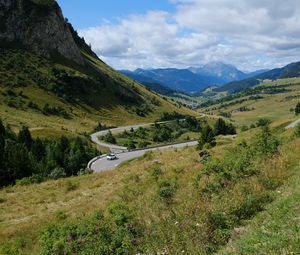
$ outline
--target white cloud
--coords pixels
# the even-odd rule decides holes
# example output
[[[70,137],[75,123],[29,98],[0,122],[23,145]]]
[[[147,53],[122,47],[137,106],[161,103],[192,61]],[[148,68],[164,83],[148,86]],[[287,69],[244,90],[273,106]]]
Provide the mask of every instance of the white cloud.
[[[243,69],[269,68],[286,64],[290,62],[300,60],[300,5],[297,0],[263,0],[169,0],[178,6],[176,12],[172,13],[160,11],[152,11],[145,14],[133,15],[121,20],[116,24],[104,23],[100,26],[79,31],[92,46],[99,56],[115,68],[132,69],[139,67],[147,68],[156,67],[180,67],[195,66],[212,61],[221,61],[234,64]]]

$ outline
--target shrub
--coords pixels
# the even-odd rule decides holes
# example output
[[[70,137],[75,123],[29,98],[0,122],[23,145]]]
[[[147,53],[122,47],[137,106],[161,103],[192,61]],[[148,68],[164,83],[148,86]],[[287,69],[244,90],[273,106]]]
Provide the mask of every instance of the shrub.
[[[233,222],[229,215],[223,212],[217,211],[211,211],[208,213],[207,220],[209,229],[208,240],[209,244],[207,248],[209,254],[216,252],[219,246],[221,245],[225,245],[229,240],[231,233],[231,229],[233,225]]]
[[[129,141],[126,145],[129,150],[131,150],[136,149],[136,145],[135,145],[134,141],[130,140],[132,141]]]
[[[271,202],[272,199],[268,193],[264,192],[255,193],[251,188],[245,188],[244,195],[245,198],[243,202],[239,204],[238,208],[235,208],[231,213],[237,217],[239,221],[242,220],[249,219],[258,212],[262,211],[266,203]]]
[[[65,184],[65,188],[66,192],[74,191],[75,190],[79,187],[79,183],[78,182],[74,182],[70,180],[68,180]]]
[[[51,179],[56,180],[60,178],[62,178],[66,177],[66,173],[64,168],[60,167],[56,167],[58,168],[53,169],[49,175],[48,177]]]
[[[295,129],[295,135],[296,137],[300,137],[300,124],[298,124]]]
[[[256,123],[256,126],[259,127],[263,127],[267,126],[272,122],[268,119],[264,118],[260,118]]]
[[[108,143],[112,144],[116,144],[116,140],[111,131],[109,130],[106,135],[103,136],[103,140]]]
[[[76,174],[79,176],[81,176],[93,174],[94,171],[93,170],[88,168],[84,169],[83,168]]]
[[[97,212],[91,217],[87,217],[83,219],[77,219],[73,221],[57,222],[59,223],[49,224],[43,231],[40,240],[41,254],[96,254],[100,255],[113,254],[136,254],[138,251],[136,243],[143,230],[141,226],[135,222],[133,211],[128,206],[121,202],[115,202],[109,206],[108,213],[106,217],[101,213]]]
[[[159,197],[160,198],[166,202],[168,203],[172,202],[174,196],[177,190],[177,185],[176,180],[170,180],[164,179],[166,180],[161,180],[158,184],[158,188],[157,193]]]
[[[295,108],[295,113],[296,115],[300,114],[300,102],[298,103],[297,104]]]
[[[187,116],[185,116],[174,111],[175,112],[170,113],[168,112],[164,112],[161,114],[160,121],[167,121],[179,119],[183,119]]]
[[[24,186],[36,183],[40,183],[44,181],[45,179],[45,177],[41,175],[37,174],[35,174],[29,177],[26,177],[20,180],[17,180],[16,183],[17,185]]]
[[[156,166],[155,166],[148,168],[147,171],[150,175],[151,176],[157,181],[158,181],[159,177],[163,175],[163,173],[160,167]]]
[[[255,138],[254,148],[256,153],[262,156],[268,156],[278,153],[278,149],[279,143],[278,139],[270,133],[269,129],[267,127],[263,127],[261,131]]]
[[[249,127],[245,125],[244,124],[241,128],[241,130],[242,132],[250,130],[249,129]]]
[[[205,125],[202,129],[199,140],[198,147],[198,148],[202,150],[205,145],[211,146],[215,146],[215,136],[214,132],[210,126],[209,125]]]

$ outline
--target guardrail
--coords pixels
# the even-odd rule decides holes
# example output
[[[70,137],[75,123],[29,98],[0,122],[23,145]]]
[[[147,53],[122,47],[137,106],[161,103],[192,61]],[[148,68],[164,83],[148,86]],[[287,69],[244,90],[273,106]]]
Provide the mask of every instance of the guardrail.
[[[169,143],[161,145],[150,146],[150,147],[136,149],[128,150],[128,152],[138,151],[152,149],[164,147],[180,144],[192,142],[194,142],[198,141],[198,139],[195,139],[191,140],[183,141],[179,142]]]
[[[128,152],[133,152],[137,151],[150,150],[152,149],[166,147],[174,145],[198,141],[198,139],[193,139],[195,140],[190,140],[179,142],[171,143],[160,145],[152,146],[144,148],[135,149],[123,151],[113,153],[116,155],[121,154]],[[87,163],[87,168],[90,169],[91,169],[92,164],[98,160],[107,156],[107,154],[103,154],[103,155],[98,156],[89,161],[88,165]]]
[[[91,169],[92,164],[101,158],[103,158],[107,156],[107,154],[103,154],[103,155],[98,156],[94,158],[88,162],[87,167],[89,169]]]

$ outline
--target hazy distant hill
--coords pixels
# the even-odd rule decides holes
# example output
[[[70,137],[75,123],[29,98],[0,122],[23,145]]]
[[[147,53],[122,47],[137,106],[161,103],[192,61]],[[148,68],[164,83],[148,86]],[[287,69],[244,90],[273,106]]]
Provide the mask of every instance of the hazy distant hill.
[[[266,70],[257,71],[253,73],[245,73],[239,70],[232,65],[225,64],[220,62],[213,62],[200,67],[193,67],[186,69],[167,68],[163,69],[151,69],[147,70],[143,69],[137,69],[134,71],[122,70],[121,72],[131,78],[135,80],[144,84],[147,83],[158,83],[165,86],[168,86],[170,89],[177,90],[189,93],[199,91],[209,86],[215,85],[220,86],[229,82],[243,79],[251,77],[265,71]]]
[[[259,74],[251,78],[246,79],[239,81],[231,82],[221,87],[216,89],[216,91],[227,91],[231,93],[239,92],[240,91],[259,84],[261,81],[266,80],[274,80],[282,78],[286,78],[299,77],[300,75],[300,62],[295,62],[297,63],[292,63],[284,67],[280,68],[273,69],[269,71]]]

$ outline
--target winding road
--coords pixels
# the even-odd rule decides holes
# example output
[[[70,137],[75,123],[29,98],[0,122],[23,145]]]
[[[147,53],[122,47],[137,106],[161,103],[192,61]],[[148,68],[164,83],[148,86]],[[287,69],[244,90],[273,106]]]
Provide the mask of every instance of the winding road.
[[[122,153],[116,154],[117,158],[116,160],[109,160],[108,161],[106,157],[103,157],[99,158],[90,164],[90,168],[95,172],[101,172],[109,170],[113,170],[119,166],[122,163],[129,160],[139,157],[143,156],[147,151],[164,150],[168,149],[181,148],[185,147],[194,146],[198,144],[198,141],[188,141],[190,142],[185,142],[177,144],[172,145],[160,146],[162,147],[144,149],[140,150],[130,151]]]
[[[300,119],[297,120],[289,124],[285,129],[290,129],[296,127],[299,123],[300,125]]]
[[[104,142],[99,140],[98,137],[107,134],[110,130],[112,133],[121,132],[132,129],[136,130],[141,127],[145,127],[150,126],[156,123],[147,123],[145,124],[133,125],[129,126],[114,128],[97,132],[92,134],[91,137],[92,142],[98,145],[109,148],[111,152],[116,154],[117,158],[116,160],[107,160],[106,156],[104,155],[91,160],[87,166],[95,172],[101,172],[109,170],[113,170],[117,167],[122,163],[129,160],[142,156],[148,151],[161,150],[171,149],[176,148],[180,148],[197,145],[199,143],[196,141],[189,141],[180,143],[158,146],[153,148],[149,148],[138,150],[128,151],[127,147],[117,146],[119,145],[108,144]],[[165,124],[173,121],[165,121],[163,122],[156,122],[159,124]]]

